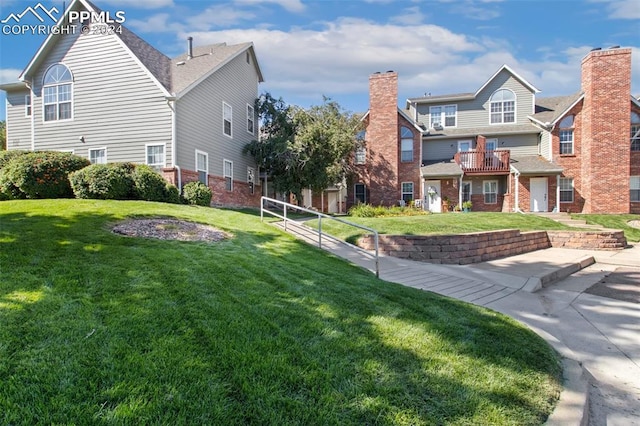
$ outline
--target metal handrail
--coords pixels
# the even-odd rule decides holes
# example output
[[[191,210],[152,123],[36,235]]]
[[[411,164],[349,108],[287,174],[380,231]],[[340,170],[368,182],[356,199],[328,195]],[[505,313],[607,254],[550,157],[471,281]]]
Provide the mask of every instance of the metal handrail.
[[[376,277],[379,277],[379,255],[378,232],[374,229],[351,222],[332,216],[313,210],[297,206],[296,205],[279,200],[263,196],[261,199],[260,217],[262,222],[264,219],[264,212],[276,217],[283,219],[285,232],[287,229],[287,222],[290,220],[287,216],[288,207],[296,211],[300,211],[308,213],[318,218],[318,227],[317,231],[318,235],[318,247],[322,249],[322,218],[333,220],[351,226],[371,232],[374,236],[375,254],[375,267]],[[281,215],[265,208],[265,201],[278,205],[283,206],[283,215]]]

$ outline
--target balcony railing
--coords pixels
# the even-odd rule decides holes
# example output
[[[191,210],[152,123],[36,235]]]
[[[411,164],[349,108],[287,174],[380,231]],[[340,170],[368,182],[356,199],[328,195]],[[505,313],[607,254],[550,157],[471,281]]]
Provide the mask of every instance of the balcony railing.
[[[465,151],[456,153],[454,157],[455,162],[460,165],[465,173],[476,174],[508,174],[510,171],[510,150],[491,150],[489,151]]]

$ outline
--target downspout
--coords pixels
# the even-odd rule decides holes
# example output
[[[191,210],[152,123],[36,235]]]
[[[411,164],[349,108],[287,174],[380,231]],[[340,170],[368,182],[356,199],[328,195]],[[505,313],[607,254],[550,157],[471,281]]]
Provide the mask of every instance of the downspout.
[[[182,192],[181,170],[177,163],[177,134],[176,127],[177,129],[176,111],[177,107],[176,102],[177,99],[174,97],[167,97],[167,104],[171,110],[171,138],[172,168],[176,170],[177,178],[176,176],[177,187],[180,193]]]
[[[31,82],[25,80],[24,82],[27,88],[29,89],[31,106],[30,104],[31,112],[30,122],[31,130],[31,151],[35,151],[35,111],[33,107],[34,105],[34,95],[32,86]]]

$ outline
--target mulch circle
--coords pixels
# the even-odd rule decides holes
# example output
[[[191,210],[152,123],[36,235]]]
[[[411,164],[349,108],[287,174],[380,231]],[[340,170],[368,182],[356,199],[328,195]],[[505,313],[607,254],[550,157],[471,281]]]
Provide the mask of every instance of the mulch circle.
[[[172,219],[130,219],[115,225],[112,229],[114,233],[132,237],[147,238],[166,240],[191,241],[218,242],[231,237],[230,234],[211,226],[182,220]]]

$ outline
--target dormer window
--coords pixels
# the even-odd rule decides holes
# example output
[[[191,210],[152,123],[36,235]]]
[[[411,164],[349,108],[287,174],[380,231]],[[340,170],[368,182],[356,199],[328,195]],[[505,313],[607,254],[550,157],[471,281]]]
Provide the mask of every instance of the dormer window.
[[[640,114],[635,112],[631,112],[631,133],[630,137],[631,141],[631,151],[640,151]]]
[[[68,120],[72,119],[72,107],[73,95],[72,91],[73,79],[71,72],[65,65],[59,63],[51,66],[46,72],[43,79],[44,121],[49,121]]]
[[[559,126],[559,142],[560,140],[559,153],[562,155],[570,155],[574,154],[574,115],[569,115],[561,120]]]
[[[493,94],[490,99],[490,124],[515,123],[515,117],[516,95],[511,90],[505,89],[500,89]]]

